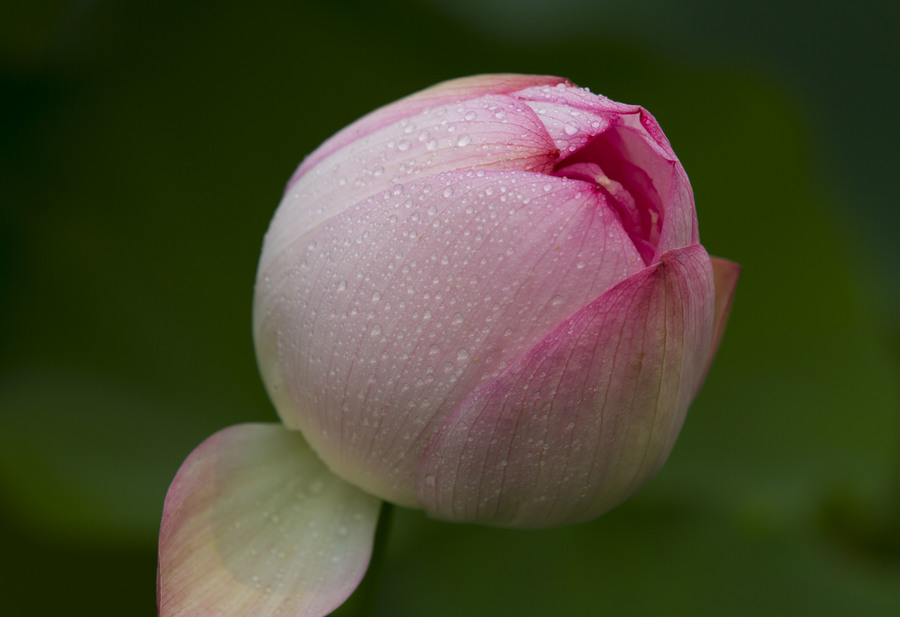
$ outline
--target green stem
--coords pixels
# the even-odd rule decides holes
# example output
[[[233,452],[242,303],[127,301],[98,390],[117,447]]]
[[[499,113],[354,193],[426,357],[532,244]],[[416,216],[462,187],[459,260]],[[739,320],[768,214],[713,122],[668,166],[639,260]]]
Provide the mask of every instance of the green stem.
[[[367,572],[357,588],[347,601],[332,613],[330,617],[367,617],[373,613],[374,609],[390,532],[393,515],[393,505],[383,501],[375,534],[372,554]]]

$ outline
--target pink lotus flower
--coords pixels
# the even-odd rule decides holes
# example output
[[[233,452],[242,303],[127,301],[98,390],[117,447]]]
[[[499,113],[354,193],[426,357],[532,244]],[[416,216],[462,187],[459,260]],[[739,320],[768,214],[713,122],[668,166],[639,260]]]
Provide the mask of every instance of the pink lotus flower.
[[[590,520],[627,499],[658,471],[673,447],[688,408],[701,386],[724,328],[739,269],[731,262],[710,258],[699,242],[696,212],[687,176],[654,118],[642,108],[613,102],[556,77],[488,75],[445,82],[377,110],[336,134],[305,160],[292,178],[265,239],[257,280],[254,327],[259,366],[283,425],[247,425],[228,428],[203,443],[182,466],[167,496],[160,539],[160,611],[162,615],[324,615],[343,602],[357,585],[368,564],[380,500],[420,509],[440,519],[537,528]]]

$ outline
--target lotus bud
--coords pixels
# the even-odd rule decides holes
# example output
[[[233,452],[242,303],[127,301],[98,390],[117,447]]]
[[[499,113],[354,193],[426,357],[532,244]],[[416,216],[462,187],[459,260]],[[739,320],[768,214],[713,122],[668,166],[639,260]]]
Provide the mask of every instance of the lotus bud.
[[[658,471],[671,451],[690,404],[702,384],[717,343],[737,277],[735,264],[710,258],[701,243],[689,179],[655,119],[641,107],[617,103],[556,77],[487,74],[443,83],[381,108],[343,129],[306,158],[292,178],[266,236],[258,272],[254,310],[254,332],[260,371],[284,426],[300,432],[331,472],[377,498],[423,510],[440,519],[517,527],[546,527],[592,519],[628,498]]]
[[[441,519],[523,528],[547,527],[592,519],[627,499],[658,471],[671,451],[689,406],[703,383],[723,331],[740,269],[734,263],[709,257],[700,240],[689,180],[655,119],[641,107],[617,103],[554,76],[488,75],[445,82],[374,111],[333,136],[304,160],[292,177],[266,235],[256,283],[253,328],[260,373],[283,424],[247,424],[225,428],[202,443],[180,467],[166,497],[159,542],[158,604],[161,617],[204,615],[327,615],[353,592],[369,565],[381,500],[415,508]]]

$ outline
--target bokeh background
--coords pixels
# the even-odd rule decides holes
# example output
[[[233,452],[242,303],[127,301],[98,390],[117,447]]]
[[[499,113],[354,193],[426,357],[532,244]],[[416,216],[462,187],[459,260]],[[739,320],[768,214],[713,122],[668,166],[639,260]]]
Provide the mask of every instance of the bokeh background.
[[[377,106],[443,79],[483,72],[559,73],[614,99],[646,106],[658,118],[693,181],[704,243],[711,252],[743,263],[744,272],[723,346],[668,465],[639,496],[595,522],[554,530],[523,532],[433,522],[414,511],[398,510],[374,609],[383,616],[897,615],[900,604],[900,226],[897,183],[900,166],[900,4],[894,1],[430,0],[198,1],[152,0],[11,0],[0,5],[0,588],[5,615],[155,615],[156,537],[165,490],[183,458],[205,437],[230,423],[275,420],[256,373],[250,330],[251,291],[262,237],[285,182],[300,159],[336,130]]]

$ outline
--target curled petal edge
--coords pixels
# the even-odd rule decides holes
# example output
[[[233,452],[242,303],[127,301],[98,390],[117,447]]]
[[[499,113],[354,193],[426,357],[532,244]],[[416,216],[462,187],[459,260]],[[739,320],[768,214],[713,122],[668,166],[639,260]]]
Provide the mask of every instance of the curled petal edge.
[[[713,338],[705,374],[709,371],[717,352],[729,318],[737,285],[742,269],[740,265],[729,260],[717,257],[711,257],[714,278],[715,292],[715,315],[713,327]]]
[[[368,566],[381,502],[331,474],[307,446],[301,435],[276,424],[245,424],[229,427],[211,436],[192,452],[180,468],[166,496],[160,533],[157,596],[160,617],[264,616],[319,617],[328,614],[347,599],[360,582]]]

